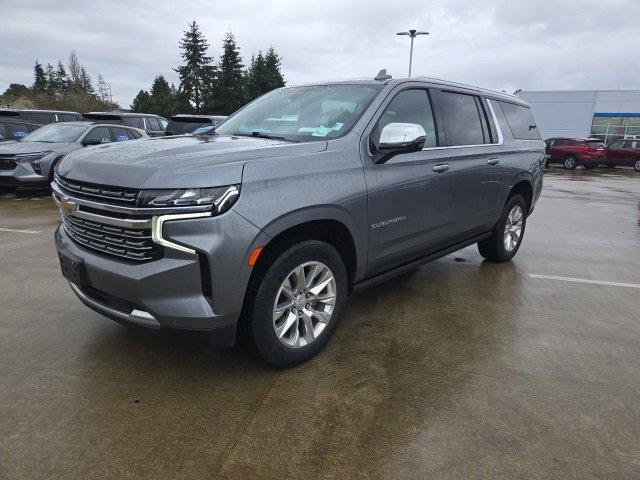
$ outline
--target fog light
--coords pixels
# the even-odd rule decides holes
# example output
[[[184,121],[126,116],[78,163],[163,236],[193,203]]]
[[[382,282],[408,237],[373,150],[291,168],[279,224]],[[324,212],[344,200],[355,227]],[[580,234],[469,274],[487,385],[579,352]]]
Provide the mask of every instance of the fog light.
[[[40,160],[34,160],[30,162],[30,163],[33,169],[36,174],[40,175],[42,174],[41,169]]]

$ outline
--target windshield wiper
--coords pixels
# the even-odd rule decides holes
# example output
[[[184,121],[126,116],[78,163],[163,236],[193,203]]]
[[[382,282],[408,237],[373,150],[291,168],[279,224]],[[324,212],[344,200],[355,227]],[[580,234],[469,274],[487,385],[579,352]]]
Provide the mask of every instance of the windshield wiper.
[[[253,137],[269,139],[275,140],[290,141],[292,140],[287,140],[285,137],[266,134],[258,131],[254,131],[250,133],[252,134],[243,134],[237,133],[233,135],[238,136]]]

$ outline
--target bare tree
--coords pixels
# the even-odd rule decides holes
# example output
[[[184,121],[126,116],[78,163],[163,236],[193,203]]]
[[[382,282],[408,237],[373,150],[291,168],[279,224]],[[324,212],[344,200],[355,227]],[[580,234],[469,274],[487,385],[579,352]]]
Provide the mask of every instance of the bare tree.
[[[68,65],[69,71],[69,75],[71,82],[72,87],[76,90],[80,88],[82,80],[82,67],[79,61],[75,50],[72,51],[69,57],[69,61]]]

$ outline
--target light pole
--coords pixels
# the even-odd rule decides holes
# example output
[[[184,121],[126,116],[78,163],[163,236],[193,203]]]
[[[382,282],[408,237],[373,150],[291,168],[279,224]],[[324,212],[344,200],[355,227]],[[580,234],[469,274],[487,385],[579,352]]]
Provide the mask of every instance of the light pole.
[[[410,36],[411,41],[410,45],[410,49],[409,68],[408,77],[411,77],[412,63],[413,48],[414,38],[420,35],[429,35],[429,32],[423,31],[419,31],[412,29],[405,32],[398,32],[397,35],[406,35]]]

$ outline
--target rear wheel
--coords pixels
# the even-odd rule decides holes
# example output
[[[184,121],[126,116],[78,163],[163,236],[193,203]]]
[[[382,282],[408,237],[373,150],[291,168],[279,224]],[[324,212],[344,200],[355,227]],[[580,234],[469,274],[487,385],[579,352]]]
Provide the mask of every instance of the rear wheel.
[[[574,169],[578,166],[578,162],[576,157],[571,155],[565,158],[564,163],[565,168],[570,169]]]
[[[634,169],[638,172],[640,172],[640,157],[638,160],[637,158],[634,164]]]
[[[245,315],[246,332],[259,355],[268,363],[277,367],[290,367],[308,360],[317,354],[328,342],[336,329],[347,295],[348,285],[346,268],[340,254],[329,244],[321,241],[311,240],[298,243],[271,259],[259,274],[248,299],[250,305]]]
[[[509,198],[505,206],[501,217],[490,236],[478,243],[478,248],[481,255],[486,259],[495,262],[503,262],[510,261],[518,251],[524,235],[526,224],[526,203],[521,195],[515,194]]]

